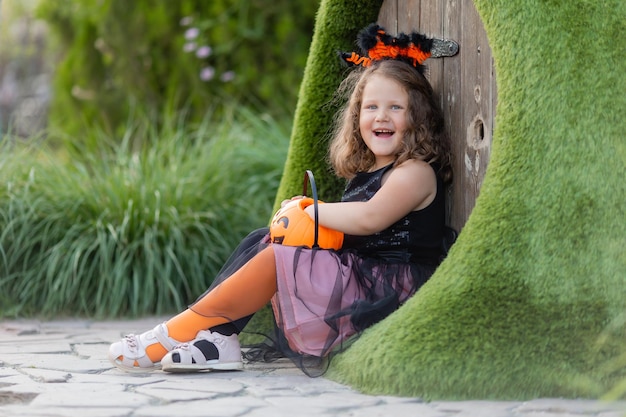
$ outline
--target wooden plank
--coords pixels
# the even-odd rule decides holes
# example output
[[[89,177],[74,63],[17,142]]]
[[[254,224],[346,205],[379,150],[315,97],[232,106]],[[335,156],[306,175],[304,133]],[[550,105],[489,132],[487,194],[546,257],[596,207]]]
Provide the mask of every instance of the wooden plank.
[[[377,23],[382,26],[391,33],[397,33],[398,21],[398,4],[399,0],[384,0],[384,1],[379,12]]]
[[[442,72],[443,82],[440,95],[446,127],[452,143],[452,149],[454,177],[452,186],[448,187],[446,199],[446,218],[449,225],[460,231],[462,226],[465,222],[464,217],[459,209],[462,204],[462,196],[458,178],[462,161],[459,157],[464,151],[464,139],[461,135],[462,115],[461,74],[462,54],[464,47],[461,43],[461,19],[462,15],[459,0],[447,0],[444,9],[443,32],[444,37],[459,42],[460,51],[455,57],[444,59]]]
[[[443,17],[444,3],[440,0],[423,0],[421,4],[420,13],[420,25],[416,27],[420,32],[430,37],[443,38]],[[427,77],[436,93],[441,96],[443,84],[443,59],[431,59],[426,62],[427,68]]]
[[[402,32],[406,33],[415,30],[419,30],[421,26],[421,4],[431,0],[400,0],[398,3],[398,25],[397,32]]]
[[[476,76],[479,58],[477,49],[476,34],[476,19],[472,11],[471,0],[464,0],[461,4],[461,41],[463,48],[460,58],[462,62],[461,71],[461,81],[460,96],[461,116],[460,123],[457,127],[459,136],[455,156],[455,166],[456,180],[454,186],[456,199],[454,201],[453,212],[459,223],[455,227],[460,227],[468,217],[473,207],[478,193],[477,186],[478,170],[475,169],[477,155],[475,150],[468,144],[474,140],[469,137],[481,119],[474,97],[474,90],[476,86]],[[480,153],[477,160],[480,161]]]

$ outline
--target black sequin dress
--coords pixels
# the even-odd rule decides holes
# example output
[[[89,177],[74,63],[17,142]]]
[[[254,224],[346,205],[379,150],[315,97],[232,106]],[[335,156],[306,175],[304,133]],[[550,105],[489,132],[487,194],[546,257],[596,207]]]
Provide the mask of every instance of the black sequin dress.
[[[369,236],[345,236],[341,251],[305,249],[283,246],[273,248],[276,254],[278,291],[272,302],[277,323],[294,351],[314,356],[322,356],[349,337],[382,319],[395,310],[430,277],[441,259],[445,214],[442,184],[438,183],[437,197],[430,205],[419,211],[413,211],[383,231]],[[381,188],[383,175],[391,169],[391,165],[370,173],[361,173],[348,183],[342,201],[367,201]]]

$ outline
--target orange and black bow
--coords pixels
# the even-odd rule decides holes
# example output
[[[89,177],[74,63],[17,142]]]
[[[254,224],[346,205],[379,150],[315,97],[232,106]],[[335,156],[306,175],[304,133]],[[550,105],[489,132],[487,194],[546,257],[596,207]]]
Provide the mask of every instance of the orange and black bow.
[[[433,44],[437,42],[438,47],[436,56],[453,56],[458,50],[458,44],[452,41],[431,39],[420,33],[414,32],[410,34],[402,33],[395,37],[387,34],[383,28],[376,24],[372,24],[359,33],[357,43],[361,53],[351,52],[340,52],[340,56],[348,65],[368,67],[374,61],[389,59],[396,59],[405,61],[422,73],[424,69],[423,63],[432,56]],[[445,49],[440,50],[439,45]]]

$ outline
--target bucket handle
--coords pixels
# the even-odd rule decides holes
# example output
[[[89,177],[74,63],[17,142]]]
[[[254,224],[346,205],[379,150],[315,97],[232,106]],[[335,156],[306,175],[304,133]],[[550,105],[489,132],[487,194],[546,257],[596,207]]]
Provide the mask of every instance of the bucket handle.
[[[303,196],[306,196],[307,192],[307,183],[309,183],[311,188],[312,195],[314,207],[314,224],[315,222],[314,237],[313,248],[318,248],[319,221],[318,208],[318,196],[314,176],[311,170],[306,170],[304,177],[303,190]]]

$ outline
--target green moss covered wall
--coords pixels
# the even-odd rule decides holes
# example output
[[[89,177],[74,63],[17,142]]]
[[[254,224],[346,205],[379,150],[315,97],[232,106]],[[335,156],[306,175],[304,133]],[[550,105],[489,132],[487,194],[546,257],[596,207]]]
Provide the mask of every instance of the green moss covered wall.
[[[476,205],[453,250],[429,282],[402,309],[369,330],[347,351],[332,361],[329,376],[366,392],[414,396],[430,399],[524,399],[541,397],[598,398],[611,391],[626,377],[623,361],[626,343],[626,139],[626,3],[620,0],[474,0],[485,26],[496,65],[498,101],[491,159]],[[300,103],[307,105],[311,93],[303,89]],[[296,121],[296,129],[311,129],[301,119]],[[343,16],[335,16],[336,24],[343,24]]]

